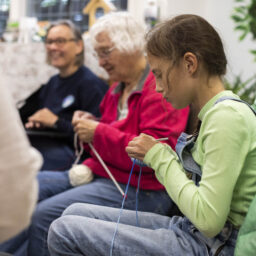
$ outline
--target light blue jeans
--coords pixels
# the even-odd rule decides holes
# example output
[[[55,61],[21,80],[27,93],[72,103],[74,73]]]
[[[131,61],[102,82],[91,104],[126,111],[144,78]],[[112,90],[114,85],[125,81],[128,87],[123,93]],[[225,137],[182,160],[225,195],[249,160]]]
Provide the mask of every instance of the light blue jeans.
[[[177,217],[169,217],[151,213],[139,212],[139,219],[140,227],[136,227],[136,216],[134,211],[124,210],[119,225],[113,248],[113,256],[161,256],[208,256],[206,255],[232,256],[233,254],[237,232],[234,231],[219,254],[215,254],[217,250],[208,249],[207,245],[219,243],[224,237],[220,235],[205,242],[202,234],[198,231],[195,228],[187,218]],[[63,216],[52,223],[49,230],[48,241],[49,250],[52,256],[63,256],[65,255],[72,256],[84,255],[89,256],[104,256],[109,255],[112,240],[120,210],[114,208],[85,204],[73,204],[64,211]]]
[[[91,183],[73,188],[69,183],[67,172],[52,172],[40,172],[38,177],[40,185],[40,200],[42,200],[38,205],[33,215],[30,227],[19,235],[3,244],[0,244],[0,251],[12,253],[16,256],[44,256],[49,255],[47,244],[47,240],[48,230],[51,223],[60,216],[65,209],[72,204],[77,202],[108,206],[113,207],[120,208],[123,198],[111,180],[104,178],[96,177]],[[140,190],[139,197],[139,210],[144,211],[149,211],[163,214],[167,214],[172,206],[172,202],[168,195],[165,191]],[[125,205],[125,209],[135,209],[136,188],[131,186],[130,185]],[[125,190],[125,184],[118,184]]]

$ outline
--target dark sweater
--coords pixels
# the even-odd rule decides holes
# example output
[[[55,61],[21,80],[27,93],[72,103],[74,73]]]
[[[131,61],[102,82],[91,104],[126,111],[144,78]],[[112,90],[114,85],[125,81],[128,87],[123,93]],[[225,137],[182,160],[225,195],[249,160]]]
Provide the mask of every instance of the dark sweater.
[[[62,78],[58,75],[53,76],[45,86],[44,85],[39,95],[39,109],[44,108],[48,108],[60,118],[56,123],[55,128],[60,131],[69,133],[73,133],[73,128],[71,122],[74,111],[79,110],[83,110],[91,113],[96,116],[100,115],[99,109],[99,105],[104,95],[108,89],[108,86],[85,66],[81,66],[75,73],[68,77]]]

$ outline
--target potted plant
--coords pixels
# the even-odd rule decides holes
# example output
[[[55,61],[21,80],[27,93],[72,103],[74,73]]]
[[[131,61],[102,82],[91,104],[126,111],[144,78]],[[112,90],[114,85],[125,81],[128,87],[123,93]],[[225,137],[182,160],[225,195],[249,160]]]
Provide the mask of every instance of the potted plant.
[[[253,40],[256,40],[256,0],[235,0],[237,4],[232,13],[231,17],[235,23],[235,30],[240,32],[239,40],[242,41],[244,40],[246,36],[251,35]],[[236,77],[234,82],[235,83],[231,84],[226,81],[226,85],[228,89],[232,89],[236,93],[244,100],[251,104],[254,103],[256,107],[256,75],[254,75],[247,80],[243,82],[239,76]],[[254,60],[256,63],[256,46],[255,49],[250,49],[250,53],[254,56]]]

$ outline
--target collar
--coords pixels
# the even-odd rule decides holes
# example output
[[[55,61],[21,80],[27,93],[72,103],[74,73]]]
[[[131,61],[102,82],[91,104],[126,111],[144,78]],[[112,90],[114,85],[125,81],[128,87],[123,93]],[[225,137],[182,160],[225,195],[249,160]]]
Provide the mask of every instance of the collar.
[[[74,79],[77,75],[81,73],[84,67],[83,65],[81,66],[73,73],[66,77],[62,77],[58,74],[59,79],[63,81],[70,80]]]

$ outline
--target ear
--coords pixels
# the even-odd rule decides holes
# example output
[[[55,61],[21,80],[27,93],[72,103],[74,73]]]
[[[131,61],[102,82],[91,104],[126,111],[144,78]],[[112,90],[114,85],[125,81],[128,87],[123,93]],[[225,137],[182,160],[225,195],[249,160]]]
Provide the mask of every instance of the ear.
[[[189,52],[186,52],[183,57],[184,63],[185,63],[185,67],[189,74],[192,75],[197,71],[198,67],[198,60],[197,56],[193,53]]]
[[[76,43],[77,47],[76,48],[76,53],[77,55],[81,53],[84,47],[84,43],[83,40],[78,40]]]

